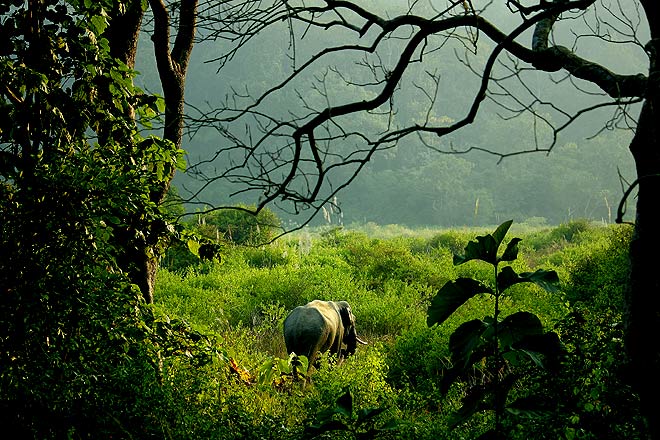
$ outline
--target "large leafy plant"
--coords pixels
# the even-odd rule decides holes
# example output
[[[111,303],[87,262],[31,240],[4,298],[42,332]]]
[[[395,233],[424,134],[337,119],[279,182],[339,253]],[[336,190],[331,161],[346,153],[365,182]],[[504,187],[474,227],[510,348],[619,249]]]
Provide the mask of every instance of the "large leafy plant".
[[[520,237],[509,240],[503,252],[498,252],[513,221],[506,221],[491,234],[480,236],[466,245],[464,255],[454,255],[454,265],[460,265],[477,259],[493,266],[494,288],[472,278],[460,278],[446,283],[434,297],[428,310],[427,324],[431,326],[445,322],[458,308],[476,295],[487,294],[494,298],[494,315],[464,322],[452,334],[449,341],[452,365],[443,375],[442,387],[445,392],[455,382],[460,379],[472,384],[450,425],[456,426],[480,411],[493,411],[495,415],[495,427],[483,434],[481,438],[496,438],[502,434],[504,418],[508,416],[537,414],[530,405],[533,400],[527,395],[511,402],[508,397],[517,380],[516,367],[526,361],[544,368],[550,365],[555,365],[561,352],[561,347],[558,336],[553,332],[545,332],[539,318],[531,312],[520,311],[502,318],[500,307],[502,298],[512,286],[522,283],[534,283],[549,291],[555,291],[558,278],[556,272],[543,270],[518,274],[510,265],[499,266],[517,260]],[[475,381],[475,370],[482,376]]]

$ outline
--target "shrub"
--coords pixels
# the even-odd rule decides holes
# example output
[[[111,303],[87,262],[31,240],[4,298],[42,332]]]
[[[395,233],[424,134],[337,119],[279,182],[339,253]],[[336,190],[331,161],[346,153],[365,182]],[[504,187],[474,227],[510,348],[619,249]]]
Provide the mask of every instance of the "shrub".
[[[452,254],[460,253],[467,243],[468,241],[466,234],[455,231],[446,231],[436,235],[429,240],[429,245],[435,248],[445,248]]]
[[[524,439],[537,436],[541,433],[548,439],[564,438],[569,439],[647,439],[644,421],[639,412],[639,402],[637,396],[631,389],[626,380],[627,375],[625,353],[623,345],[622,330],[617,313],[602,313],[579,305],[558,324],[557,329],[562,334],[562,341],[567,351],[562,367],[562,373],[553,377],[537,374],[526,375],[523,385],[530,392],[542,393],[548,402],[555,407],[554,411],[544,413],[516,426],[511,438]]]
[[[461,408],[452,416],[450,426],[458,426],[480,411],[488,410],[494,413],[494,426],[483,435],[497,439],[505,431],[513,416],[525,416],[538,410],[529,406],[528,395],[510,401],[511,391],[519,377],[516,371],[519,364],[529,362],[541,366],[546,365],[557,368],[561,348],[557,334],[553,332],[545,332],[539,317],[529,312],[519,311],[500,319],[500,299],[506,297],[507,290],[516,284],[532,282],[550,291],[556,290],[557,274],[553,271],[538,270],[534,272],[517,273],[510,264],[499,269],[500,263],[508,263],[517,259],[519,238],[510,239],[501,255],[499,249],[512,223],[508,221],[502,224],[491,234],[480,236],[466,245],[464,255],[455,255],[453,264],[460,265],[477,259],[490,264],[494,270],[494,289],[472,278],[460,278],[446,283],[433,299],[429,308],[427,322],[429,326],[443,323],[459,307],[476,295],[486,293],[494,298],[493,316],[465,321],[450,335],[449,344],[452,366],[443,372],[442,389],[446,390],[459,379],[468,386]]]
[[[159,282],[156,299],[177,315],[197,322],[211,329],[220,330],[225,326],[252,325],[253,318],[262,308],[277,304],[288,310],[314,299],[334,300],[341,299],[351,300],[359,286],[354,283],[350,274],[340,268],[324,265],[310,264],[300,268],[291,265],[260,268],[246,267],[235,260],[236,256],[229,255],[229,263],[213,263],[208,266],[208,270],[203,272],[192,270],[185,275],[181,281],[163,269],[163,283]]]
[[[428,327],[424,325],[416,327],[402,333],[387,350],[388,379],[395,387],[404,389],[409,388],[415,389],[417,393],[436,397],[431,401],[435,407],[442,399],[437,386],[438,378],[445,369],[449,367],[448,335],[446,330],[439,327]]]
[[[421,325],[424,320],[423,298],[430,296],[431,289],[421,290],[400,281],[391,280],[386,282],[376,291],[356,291],[353,308],[357,318],[358,331],[362,334],[397,336],[409,328]]]
[[[215,211],[207,214],[201,215],[198,221],[200,228],[206,227],[206,237],[217,240],[220,236],[227,240],[236,244],[245,245],[260,245],[270,242],[281,228],[281,221],[274,212],[266,208],[262,209],[256,216],[247,211],[254,211],[254,206],[239,205],[234,209],[227,209]]]
[[[546,228],[540,231],[527,233],[525,237],[525,246],[537,251],[543,249],[555,247],[562,244],[576,242],[582,233],[589,231],[593,228],[587,220],[576,220],[561,224],[554,228]]]
[[[628,252],[633,229],[626,225],[611,227],[607,233],[599,240],[587,243],[576,251],[566,265],[571,277],[567,286],[567,298],[572,302],[585,301],[600,309],[622,310],[628,277],[629,265]]]
[[[157,141],[143,151],[146,162],[129,160],[119,146],[92,147],[85,141],[78,143],[59,143],[47,154],[34,154],[30,171],[0,183],[0,390],[0,421],[18,431],[17,438],[78,438],[128,436],[154,437],[163,431],[153,414],[163,411],[164,392],[160,382],[159,359],[179,355],[183,339],[187,343],[197,335],[186,332],[162,334],[168,325],[156,325],[152,311],[145,305],[141,294],[126,275],[134,270],[130,250],[158,243],[165,233],[153,227],[165,224],[164,218],[148,198],[157,179],[147,169],[169,166],[154,157],[175,159],[175,152],[157,149]],[[191,343],[187,350],[190,357],[196,358],[196,345]]]
[[[239,250],[242,254],[242,258],[250,267],[265,268],[281,265],[294,264],[297,260],[297,253],[294,249],[280,243],[256,247],[246,247]]]
[[[366,283],[368,289],[381,289],[384,283],[390,280],[398,280],[410,284],[430,285],[438,287],[448,279],[445,275],[438,270],[438,266],[431,261],[420,256],[414,255],[403,240],[366,239],[361,236],[344,243],[342,255],[353,269],[355,276]]]
[[[365,408],[392,404],[394,400],[393,390],[386,379],[388,365],[385,363],[381,344],[369,344],[358,350],[356,354],[345,359],[338,365],[323,367],[313,374],[313,381],[315,388],[319,393],[320,403],[331,406],[346,386],[350,388],[358,407]]]

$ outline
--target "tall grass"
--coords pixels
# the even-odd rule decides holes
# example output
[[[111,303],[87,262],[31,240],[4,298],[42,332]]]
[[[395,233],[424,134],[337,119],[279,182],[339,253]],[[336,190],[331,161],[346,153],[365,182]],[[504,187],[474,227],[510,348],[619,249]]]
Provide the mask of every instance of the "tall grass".
[[[182,319],[213,338],[221,349],[253,379],[241,382],[227,361],[218,363],[213,371],[186,372],[189,380],[207,384],[185,399],[198,399],[187,417],[205,420],[200,435],[208,436],[215,424],[230,423],[243,438],[306,438],[305,429],[319,419],[321,411],[332,409],[347,387],[351,390],[356,410],[377,407],[387,409],[373,422],[378,428],[391,421],[396,430],[377,430],[379,435],[405,439],[476,438],[488,424],[487,415],[449,431],[448,418],[464,396],[459,385],[443,396],[438,386],[442,373],[449,365],[448,335],[462,322],[487,316],[492,309],[491,298],[476,296],[442,325],[428,328],[425,321],[429,300],[446,281],[465,275],[487,282],[493,275],[477,265],[452,266],[452,255],[479,232],[472,230],[424,230],[417,234],[410,230],[369,225],[361,230],[306,230],[259,248],[228,247],[220,262],[202,263],[174,272],[160,270],[156,290],[156,307],[161,314]],[[621,384],[617,362],[623,348],[615,333],[621,318],[624,273],[629,231],[625,228],[577,222],[555,227],[535,227],[514,232],[523,239],[516,271],[532,270],[540,265],[559,272],[562,290],[554,295],[525,284],[512,289],[514,300],[500,305],[507,314],[523,309],[537,314],[548,328],[556,328],[567,348],[566,374],[559,378],[546,378],[531,370],[525,386],[541,387],[565,401],[559,413],[538,418],[513,430],[522,438],[597,438],[600,424],[636,439],[644,429],[636,424],[635,397],[622,384],[614,394],[598,388],[599,405],[594,405],[587,375],[596,373],[615,384]],[[289,309],[313,299],[346,300],[352,305],[359,334],[370,343],[340,365],[329,362],[312,374],[310,385],[284,381],[257,385],[258,370],[270,359],[287,359],[280,326]],[[352,428],[335,438],[356,438],[362,428],[354,419]],[[601,340],[603,325],[609,326],[608,341]],[[590,368],[580,369],[586,357],[593,356]],[[183,373],[173,372],[173,383]],[[576,312],[585,320],[576,324]]]

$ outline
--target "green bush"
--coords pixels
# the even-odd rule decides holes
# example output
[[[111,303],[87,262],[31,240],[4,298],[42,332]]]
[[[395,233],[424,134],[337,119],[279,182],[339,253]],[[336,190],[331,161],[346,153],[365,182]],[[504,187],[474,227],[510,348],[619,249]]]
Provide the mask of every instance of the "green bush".
[[[263,307],[277,303],[289,310],[314,299],[346,299],[350,301],[357,287],[349,273],[326,265],[308,265],[300,269],[290,265],[261,268],[241,266],[234,262],[228,265],[224,263],[213,263],[203,272],[192,270],[181,278],[162,269],[162,278],[159,282],[157,300],[177,315],[193,320],[210,328],[219,330],[225,325],[251,325],[253,315]]]
[[[435,396],[435,404],[442,400],[437,386],[439,377],[443,371],[450,366],[448,345],[449,331],[438,327],[429,328],[425,323],[401,334],[387,350],[388,374],[388,380],[398,388],[412,388],[421,394]]]
[[[355,277],[363,281],[369,289],[380,289],[388,280],[396,280],[411,284],[427,285],[439,287],[449,278],[440,269],[436,262],[424,256],[413,254],[406,240],[400,240],[368,239],[362,236],[354,235],[350,239],[346,238],[343,242],[342,255],[353,269]]]
[[[436,235],[429,240],[429,245],[435,248],[443,248],[448,250],[452,254],[456,254],[461,252],[469,240],[467,234],[456,231],[446,231]]]
[[[282,246],[277,246],[272,245],[268,246],[262,246],[258,248],[247,247],[241,250],[244,259],[249,266],[259,268],[267,268],[277,266],[281,266],[289,264],[293,265],[296,259],[296,253],[289,249]]]
[[[542,322],[535,314],[527,311],[517,311],[500,319],[502,310],[500,300],[509,297],[509,288],[524,283],[533,283],[551,292],[555,291],[559,280],[556,272],[539,269],[534,272],[517,272],[510,263],[518,259],[520,237],[508,241],[502,252],[499,252],[513,221],[501,223],[492,234],[478,236],[467,244],[463,253],[454,257],[454,265],[460,265],[477,260],[489,264],[493,270],[493,284],[487,285],[474,278],[461,277],[446,283],[434,297],[428,310],[427,324],[431,326],[443,323],[462,306],[475,296],[486,294],[494,300],[493,314],[482,319],[471,319],[460,324],[450,336],[448,345],[451,353],[451,367],[442,372],[441,388],[445,390],[458,383],[465,386],[466,397],[462,401],[462,406],[451,418],[451,426],[458,426],[480,412],[491,411],[496,417],[484,436],[498,438],[511,430],[510,425],[514,418],[526,417],[538,410],[534,405],[530,406],[529,401],[537,399],[524,393],[519,397],[512,391],[520,380],[519,370],[526,364],[557,371],[563,349],[555,332],[545,332]]]
[[[566,243],[572,243],[577,242],[582,234],[595,228],[586,220],[575,220],[567,223],[561,224],[553,228],[545,228],[539,231],[531,232],[525,235],[525,247],[530,248],[536,251],[543,249],[551,248],[562,245]]]
[[[382,336],[386,335],[393,337],[410,328],[420,325],[424,322],[425,304],[424,298],[429,297],[432,289],[421,290],[400,281],[391,280],[384,283],[377,291],[371,290],[357,291],[351,302],[356,315],[358,331],[364,335]]]
[[[521,385],[528,392],[532,391],[546,396],[545,404],[554,408],[512,428],[511,438],[517,439],[536,438],[542,432],[543,438],[590,439],[647,439],[644,421],[639,412],[639,403],[637,397],[626,381],[627,369],[622,337],[622,327],[617,313],[595,313],[591,309],[579,306],[564,318],[556,327],[562,336],[562,341],[567,352],[563,362],[561,374],[551,378],[531,372],[525,376]]]
[[[197,221],[201,232],[208,238],[217,240],[221,237],[225,240],[241,245],[258,245],[269,243],[281,229],[281,221],[273,211],[267,208],[263,209],[255,216],[249,212],[255,210],[254,206],[239,205],[234,209],[223,209],[206,214],[200,215]]]
[[[127,274],[133,272],[128,248],[159,242],[162,232],[153,232],[152,226],[164,223],[164,219],[148,198],[154,181],[144,164],[127,160],[114,145],[91,149],[86,141],[80,146],[61,144],[64,151],[55,150],[34,156],[30,171],[0,186],[0,376],[0,421],[18,431],[17,438],[78,438],[157,435],[163,431],[155,414],[163,412],[164,392],[160,382],[159,359],[178,355],[182,340],[198,336],[188,332],[163,334],[166,325],[157,326],[153,315]],[[191,343],[186,359],[196,358],[197,347]],[[150,151],[155,155],[169,156],[167,151]],[[145,151],[145,160],[156,160]]]
[[[344,388],[350,387],[358,407],[364,407],[387,406],[392,404],[395,397],[392,388],[386,379],[388,366],[384,361],[381,344],[371,344],[360,349],[354,356],[344,359],[340,365],[332,366],[326,366],[313,375],[314,388],[318,393],[319,402],[323,405],[332,405]]]
[[[622,310],[629,268],[628,252],[632,233],[632,228],[627,225],[622,225],[611,228],[608,233],[598,240],[576,249],[573,255],[566,265],[570,275],[566,290],[568,299],[572,302],[585,301],[600,309],[603,308],[617,310]]]

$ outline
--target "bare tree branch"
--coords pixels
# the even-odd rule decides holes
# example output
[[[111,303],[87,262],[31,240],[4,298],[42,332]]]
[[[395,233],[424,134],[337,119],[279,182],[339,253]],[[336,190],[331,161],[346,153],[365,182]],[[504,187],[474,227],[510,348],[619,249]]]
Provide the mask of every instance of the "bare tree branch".
[[[551,43],[552,30],[567,12],[581,13],[594,5],[596,0],[542,1],[530,7],[513,1],[506,2],[510,10],[520,15],[520,24],[505,32],[487,18],[490,2],[477,11],[471,3],[455,1],[427,16],[414,13],[414,4],[402,14],[387,18],[353,2],[326,0],[312,6],[290,2],[275,2],[258,7],[252,2],[228,2],[223,5],[225,15],[235,18],[230,24],[219,15],[200,18],[206,39],[221,38],[241,47],[265,29],[287,23],[290,35],[302,32],[306,39],[312,30],[343,29],[356,40],[322,48],[311,55],[288,75],[255,97],[235,94],[232,105],[200,112],[188,123],[193,131],[212,123],[230,143],[218,150],[216,157],[233,157],[226,171],[215,176],[246,185],[241,191],[260,193],[258,209],[278,200],[292,201],[295,213],[305,205],[321,206],[337,193],[334,189],[346,185],[333,183],[330,176],[340,170],[351,170],[341,178],[351,182],[377,151],[392,148],[407,136],[429,134],[441,139],[473,123],[488,94],[511,114],[534,113],[538,121],[550,129],[551,142],[543,148],[537,144],[531,151],[551,151],[559,133],[586,113],[604,107],[623,108],[638,101],[646,89],[647,78],[642,74],[618,74],[599,64],[582,57],[569,48]],[[414,66],[421,65],[450,41],[460,42],[473,53],[477,54],[478,34],[487,37],[493,44],[483,66],[472,71],[479,77],[479,85],[462,117],[450,123],[438,123],[431,116],[443,92],[438,79],[431,80],[432,94],[413,81],[412,85],[427,101],[425,117],[417,122],[403,124],[396,116],[396,95]],[[503,84],[526,70],[566,73],[566,78],[584,81],[600,88],[610,99],[577,111],[566,111],[535,97],[521,77],[518,82],[531,98],[527,103],[518,98]],[[324,74],[317,76],[315,89],[324,104],[296,91],[294,84],[302,81],[319,66],[350,54],[365,54],[358,64],[371,74],[371,80],[354,80],[342,69],[330,65]],[[261,110],[269,100],[287,90],[296,92],[304,112],[296,115],[292,109],[288,119]],[[361,114],[387,117],[387,126],[379,133],[367,134],[346,124],[352,115]],[[329,72],[352,88],[368,91],[355,99],[338,101],[329,97],[337,91],[328,89]],[[495,71],[505,53],[522,65],[513,66],[509,77],[496,78]],[[565,118],[559,125],[535,112],[537,106],[547,106]],[[461,153],[478,149],[490,152],[487,147],[472,146],[466,149],[441,149],[424,142],[429,148],[444,152]],[[634,39],[634,23],[630,20],[618,22],[628,40]],[[397,47],[395,62],[384,63],[380,54],[387,47]],[[250,138],[246,143],[235,131],[236,123],[243,123]],[[350,138],[354,140],[353,151],[333,152],[338,142],[346,146]],[[513,96],[514,108],[497,99],[497,93]],[[230,50],[226,55],[215,59],[222,66],[236,54]],[[529,151],[525,148],[515,152],[495,153],[500,159]],[[206,175],[200,191],[217,179]],[[531,33],[529,46],[522,44],[519,39]],[[199,171],[206,161],[193,168]],[[256,15],[248,20],[247,13]],[[624,118],[625,110],[617,114]]]

